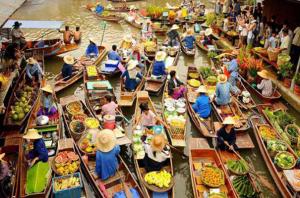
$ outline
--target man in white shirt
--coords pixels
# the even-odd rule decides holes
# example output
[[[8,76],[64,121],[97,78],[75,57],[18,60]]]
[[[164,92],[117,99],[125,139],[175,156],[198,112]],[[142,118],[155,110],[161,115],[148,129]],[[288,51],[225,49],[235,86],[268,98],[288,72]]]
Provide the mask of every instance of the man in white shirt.
[[[288,36],[288,31],[289,30],[285,29],[283,31],[283,36],[280,47],[281,52],[288,54],[289,54],[289,47],[290,39],[291,39],[289,35]]]

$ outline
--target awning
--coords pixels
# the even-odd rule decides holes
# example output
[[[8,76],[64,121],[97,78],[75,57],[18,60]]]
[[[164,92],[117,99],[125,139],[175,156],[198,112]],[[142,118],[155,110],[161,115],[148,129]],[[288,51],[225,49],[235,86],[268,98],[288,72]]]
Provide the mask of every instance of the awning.
[[[40,21],[24,20],[8,20],[4,25],[2,28],[12,28],[13,24],[17,21],[21,23],[22,23],[21,28],[36,29],[58,29],[63,25],[63,21]]]

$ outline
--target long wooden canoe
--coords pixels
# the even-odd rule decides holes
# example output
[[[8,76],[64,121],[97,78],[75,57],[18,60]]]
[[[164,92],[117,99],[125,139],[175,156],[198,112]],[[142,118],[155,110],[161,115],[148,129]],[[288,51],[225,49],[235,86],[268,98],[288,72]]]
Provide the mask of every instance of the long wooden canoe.
[[[281,98],[281,94],[280,93],[277,89],[278,88],[273,88],[273,92],[272,96],[268,97],[262,95],[261,91],[256,89],[253,87],[251,85],[246,79],[241,76],[238,76],[242,79],[241,80],[246,88],[247,88],[249,92],[253,93],[258,97],[265,103],[272,103],[279,100]]]
[[[19,182],[20,184],[20,170],[21,158],[23,151],[22,142],[23,144],[22,137],[20,136],[10,136],[12,137],[7,136],[5,139],[4,145],[0,150],[0,154],[5,153],[5,157],[2,159],[7,162],[11,174],[10,175],[9,180],[5,179],[2,180],[0,184],[1,184],[1,188],[0,197],[20,197]],[[6,186],[10,186],[9,190]]]
[[[59,92],[73,84],[82,78],[83,74],[83,67],[87,65],[98,65],[105,56],[107,52],[106,48],[103,46],[98,46],[99,54],[97,58],[95,60],[91,60],[87,58],[81,58],[75,63],[74,68],[73,74],[71,78],[67,80],[62,83],[61,80],[63,80],[62,74],[61,72],[56,75],[54,79],[55,81],[54,90],[56,93]]]
[[[228,169],[227,162],[230,160],[241,160],[241,158],[237,155],[234,153],[226,151],[217,150],[219,157],[224,165],[228,175],[231,177],[231,176],[235,176],[235,174],[232,174],[230,170]],[[255,192],[254,198],[255,197],[259,196],[260,190],[257,185],[255,180],[251,174],[249,173],[247,173],[247,177],[250,182],[250,183],[252,187]]]
[[[89,78],[87,74],[86,67],[84,70],[84,85],[85,99],[87,106],[92,113],[94,117],[98,119],[101,124],[102,120],[101,109],[104,104],[105,96],[107,95],[111,95],[114,101],[116,100],[116,96],[115,96],[113,88],[112,89],[108,89],[106,82],[108,81],[104,81],[104,79],[102,75],[98,72],[97,76],[92,77]],[[125,133],[123,135],[117,136],[117,143],[120,145],[130,143],[125,125],[125,123],[124,118],[121,124],[121,125],[117,127]],[[91,84],[92,83],[97,84],[98,82],[98,85],[103,85],[103,87],[99,89],[95,88],[96,89],[91,89],[89,84]],[[121,108],[118,108],[117,116],[124,117]]]
[[[87,9],[100,19],[111,22],[115,22],[117,23],[121,21],[122,19],[123,21],[123,17],[119,15],[109,13],[107,16],[105,16],[98,14],[89,7],[87,7]]]
[[[7,106],[7,109],[4,116],[3,125],[10,128],[21,129],[25,122],[28,118],[37,100],[36,100],[40,91],[41,84],[42,82],[37,83],[39,84],[34,84],[30,83],[30,84],[26,83],[26,70],[24,69],[21,74],[14,87]],[[24,112],[24,116],[21,120],[15,121],[12,118],[12,111],[16,111],[15,107],[13,107],[18,100],[18,102],[21,100],[20,96],[23,91],[30,88],[32,88],[33,91],[30,99],[27,103],[31,106],[28,112]],[[43,71],[44,69],[44,57],[42,53],[38,53],[33,55],[33,57],[38,61]]]
[[[296,196],[296,192],[293,192],[290,187],[290,186],[284,178],[283,172],[281,169],[277,168],[273,161],[273,159],[270,155],[267,148],[265,143],[259,131],[260,126],[265,126],[270,127],[271,130],[275,130],[268,124],[264,124],[260,123],[259,118],[252,118],[251,121],[254,131],[255,136],[260,150],[265,162],[272,177],[274,181],[282,196],[283,197],[287,198],[291,198]],[[298,158],[294,153],[292,149],[288,145],[288,152],[292,153],[296,160]],[[280,139],[280,138],[277,134],[277,138]]]
[[[127,107],[132,106],[136,98],[137,94],[137,92],[142,90],[145,84],[146,79],[144,77],[141,81],[136,88],[135,91],[131,92],[127,91],[125,88],[124,80],[121,77],[120,82],[120,96],[118,101],[118,105],[122,107]],[[149,64],[150,63],[146,61],[145,69],[142,70],[144,76],[146,76],[147,70],[147,64]],[[148,71],[149,73],[149,70]]]
[[[139,123],[141,116],[140,104],[146,102],[148,103],[148,106],[151,111],[156,115],[158,115],[152,102],[147,92],[145,91],[139,91],[137,94],[137,102],[136,102],[134,118],[133,122],[133,126],[135,126],[139,125]],[[142,189],[144,192],[146,196],[145,197],[149,198],[153,196],[152,194],[153,192],[146,187],[144,179],[145,174],[147,173],[144,167],[143,160],[143,159],[138,158],[138,157],[135,153],[133,156],[135,169]],[[170,150],[170,157],[168,161],[166,166],[162,169],[164,169],[171,173],[172,177],[174,177],[173,165],[172,158],[172,154]],[[173,198],[175,196],[174,187],[174,185],[168,192],[168,196],[169,198]],[[165,136],[166,139],[167,137],[164,131],[163,133]]]
[[[195,56],[196,52],[196,47],[194,44],[193,49],[189,49],[186,47],[185,46],[182,40],[180,40],[181,49],[185,55],[192,57]]]
[[[196,198],[200,198],[205,197],[204,192],[210,193],[209,192],[210,188],[202,183],[201,178],[201,171],[202,167],[206,164],[211,164],[216,167],[218,168],[224,173],[225,185],[220,186],[220,191],[226,194],[228,196],[226,197],[234,198],[238,198],[238,196],[235,191],[233,186],[230,181],[229,175],[228,175],[223,163],[218,155],[216,150],[212,149],[209,148],[208,143],[204,139],[198,138],[191,138],[190,140],[189,159],[189,163],[192,183],[194,196]]]
[[[175,127],[170,126],[170,129],[166,130],[171,141],[171,144],[176,147],[185,147],[186,145],[186,135],[187,127],[186,123],[188,118],[187,107],[186,105],[186,112],[184,113],[184,117],[186,121],[185,124],[185,126],[183,128]],[[167,120],[167,118],[165,114],[166,108],[164,104],[165,100],[165,99],[170,98],[172,97],[168,95],[168,80],[165,84],[165,86],[162,99],[162,103],[163,109],[162,108],[163,115],[162,115],[164,122],[169,124]]]

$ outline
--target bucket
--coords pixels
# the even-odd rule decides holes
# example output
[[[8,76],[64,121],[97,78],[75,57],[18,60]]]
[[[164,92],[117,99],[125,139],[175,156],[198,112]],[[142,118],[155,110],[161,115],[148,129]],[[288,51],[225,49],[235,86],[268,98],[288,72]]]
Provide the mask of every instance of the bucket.
[[[102,118],[104,119],[103,124],[103,128],[106,129],[111,129],[111,130],[115,129],[116,125],[115,116],[111,115],[106,115]]]
[[[123,122],[124,118],[122,116],[118,115],[115,116],[115,121],[117,126],[121,126]]]

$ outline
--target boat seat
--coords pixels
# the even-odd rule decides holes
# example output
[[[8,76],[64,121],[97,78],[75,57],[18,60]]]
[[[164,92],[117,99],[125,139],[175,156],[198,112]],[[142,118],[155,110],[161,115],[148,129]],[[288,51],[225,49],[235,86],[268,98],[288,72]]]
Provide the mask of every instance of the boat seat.
[[[120,174],[117,173],[113,176],[104,181],[103,180],[104,185],[106,185],[114,182],[121,179],[121,176],[124,182],[125,178],[125,173],[123,171],[119,171]]]

